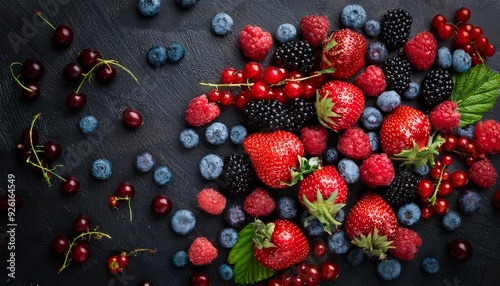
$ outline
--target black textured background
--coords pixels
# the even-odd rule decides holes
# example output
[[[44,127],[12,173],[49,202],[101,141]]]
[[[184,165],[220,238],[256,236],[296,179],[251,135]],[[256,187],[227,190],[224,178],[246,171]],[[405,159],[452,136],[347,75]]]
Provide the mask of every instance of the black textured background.
[[[24,203],[16,215],[18,225],[16,235],[16,280],[8,279],[6,275],[6,247],[2,245],[0,259],[0,285],[137,285],[143,280],[151,280],[156,285],[187,285],[190,273],[198,269],[191,266],[176,269],[169,260],[176,251],[187,248],[197,236],[206,236],[218,246],[217,235],[224,224],[221,216],[210,216],[197,209],[194,196],[202,188],[215,185],[202,179],[197,170],[197,163],[202,156],[212,152],[225,156],[240,149],[229,142],[218,148],[211,147],[202,137],[200,145],[192,150],[184,150],[177,141],[178,133],[186,126],[183,116],[187,101],[202,93],[208,93],[209,89],[197,83],[201,81],[218,82],[221,69],[228,67],[242,68],[246,61],[237,46],[238,33],[247,24],[257,25],[273,33],[280,23],[288,22],[297,25],[303,16],[317,13],[327,15],[332,23],[331,30],[339,28],[339,14],[348,1],[292,0],[251,1],[235,0],[201,0],[193,9],[183,10],[172,0],[163,0],[161,13],[152,18],[141,18],[135,8],[136,1],[59,0],[17,1],[0,2],[0,104],[1,193],[7,192],[7,174],[15,174],[17,193]],[[477,216],[463,217],[463,227],[452,233],[443,231],[438,217],[419,222],[414,228],[423,237],[423,246],[414,261],[403,263],[401,277],[389,284],[377,278],[374,263],[368,262],[356,267],[346,266],[344,256],[333,255],[329,257],[340,265],[340,276],[332,285],[500,285],[500,217],[491,204],[492,192],[500,187],[497,183],[492,189],[480,191],[486,203]],[[471,23],[481,27],[492,43],[500,47],[500,27],[496,24],[500,10],[500,1],[379,1],[360,1],[370,18],[380,20],[386,9],[404,7],[414,16],[412,35],[429,27],[432,16],[439,12],[450,18],[461,5],[467,5],[473,12]],[[71,198],[62,194],[57,183],[50,189],[33,170],[18,161],[15,148],[22,130],[29,126],[32,116],[39,112],[43,114],[36,127],[44,140],[55,139],[64,146],[63,157],[58,161],[65,166],[59,171],[64,175],[74,175],[82,182],[81,191]],[[85,84],[81,90],[89,95],[87,104],[81,112],[69,112],[65,102],[66,96],[74,87],[66,85],[62,76],[62,68],[68,63],[74,61],[77,53],[87,47],[97,48],[104,59],[115,59],[129,68],[140,79],[137,84],[125,73],[118,69],[118,76],[111,85],[103,87],[94,82]],[[73,265],[57,276],[62,258],[51,253],[50,242],[57,233],[71,236],[71,222],[80,212],[90,216],[94,226],[111,235],[113,240],[91,241],[92,257],[83,266]],[[20,90],[9,74],[9,64],[14,61],[23,61],[28,58],[38,59],[45,65],[46,73],[41,83],[42,97],[29,104],[20,98]],[[178,236],[170,229],[170,217],[153,217],[149,210],[151,199],[157,194],[168,194],[173,201],[175,210],[186,208],[194,211],[198,221],[196,229],[187,236]],[[154,44],[166,45],[178,41],[186,46],[186,57],[178,64],[169,64],[154,69],[145,62],[146,52]],[[168,165],[173,172],[173,179],[166,187],[155,187],[151,173],[141,174],[134,170],[134,157],[145,151],[152,153],[158,164]],[[53,49],[50,42],[52,31],[33,15],[35,9],[41,10],[54,24],[67,24],[75,30],[75,40],[69,49],[62,51]],[[129,223],[127,208],[122,204],[118,210],[108,207],[107,199],[124,179],[132,182],[138,190],[133,200],[134,220]],[[131,264],[124,274],[113,276],[107,272],[106,259],[114,253],[135,248],[152,248],[158,251],[154,254],[141,253],[131,258]],[[475,256],[468,262],[454,262],[446,254],[446,243],[460,236],[471,240]],[[216,36],[211,32],[210,21],[215,14],[224,11],[234,18],[234,30],[224,37]],[[119,118],[122,111],[129,106],[139,109],[145,117],[144,127],[131,131],[123,129]],[[107,181],[96,181],[90,174],[91,163],[102,156],[113,162],[113,176]],[[80,117],[91,114],[98,118],[100,125],[96,132],[87,136],[81,134],[77,127]],[[442,266],[441,272],[426,276],[418,267],[423,258],[430,255],[438,256]],[[218,267],[228,256],[223,249],[215,263],[201,269],[209,271],[213,285],[231,285],[221,281],[216,274]],[[232,108],[226,108],[219,119],[230,127],[242,121]],[[349,187],[351,205],[363,190],[360,184]],[[7,36],[17,33],[24,41],[18,46],[12,45]],[[493,69],[498,70],[500,57],[496,55],[487,62]],[[486,114],[485,118],[498,118],[499,103],[494,110]],[[3,213],[0,228],[5,233],[6,219]],[[456,207],[456,193],[450,197],[451,207]],[[500,160],[497,156],[492,158],[498,168]],[[197,130],[203,135],[204,127]],[[263,64],[269,64],[269,56]]]

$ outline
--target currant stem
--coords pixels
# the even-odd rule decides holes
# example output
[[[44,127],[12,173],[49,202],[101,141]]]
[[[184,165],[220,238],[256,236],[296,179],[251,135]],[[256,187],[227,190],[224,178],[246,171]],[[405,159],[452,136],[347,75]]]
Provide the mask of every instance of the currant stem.
[[[44,22],[54,30],[56,30],[55,26],[54,26],[44,17],[43,16],[41,12],[36,10],[35,9],[35,14],[40,17],[43,21]]]
[[[147,251],[151,253],[155,253],[157,251],[153,249],[142,248],[138,248],[140,249],[135,249],[125,255],[128,256],[134,255],[139,252]]]
[[[18,62],[12,62],[10,65],[10,72],[15,81],[25,90],[29,92],[33,92],[33,90],[23,85],[19,80],[19,77],[21,76],[17,76],[14,74],[13,67],[15,65],[22,65],[22,63]]]
[[[84,73],[84,77],[81,81],[75,92],[76,93],[78,93],[81,88],[83,84],[87,79],[90,80],[90,77],[93,71],[103,64],[105,64],[109,66],[111,64],[116,66],[122,69],[126,72],[136,81],[138,81],[138,80],[134,74],[128,69],[124,66],[118,63],[117,61],[113,60],[108,60],[98,59],[98,63],[91,68],[87,73]]]
[[[129,214],[129,218],[131,222],[132,220],[132,213],[131,202],[131,198],[127,196],[128,197],[119,197],[115,196],[114,199],[116,201],[125,200],[128,202]]]
[[[436,200],[438,191],[441,183],[442,182],[443,174],[445,170],[445,166],[443,166],[441,170],[439,179],[435,187],[432,197],[428,199],[429,203],[432,205],[434,205]]]

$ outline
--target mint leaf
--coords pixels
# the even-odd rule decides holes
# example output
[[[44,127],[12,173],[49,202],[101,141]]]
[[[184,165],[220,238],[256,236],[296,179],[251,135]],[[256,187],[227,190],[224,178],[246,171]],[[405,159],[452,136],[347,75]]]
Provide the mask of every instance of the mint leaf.
[[[250,223],[241,230],[237,242],[229,252],[228,261],[229,263],[234,265],[235,283],[243,285],[251,284],[271,277],[274,273],[274,271],[264,267],[255,259],[253,250],[254,246],[253,237],[255,230],[254,224]]]
[[[461,115],[460,127],[462,127],[474,123],[482,118],[483,114],[489,111],[493,108],[499,92],[500,84],[500,74],[491,70],[483,64],[473,67],[463,74],[454,74],[453,79],[454,87],[451,99],[457,103],[459,111]]]

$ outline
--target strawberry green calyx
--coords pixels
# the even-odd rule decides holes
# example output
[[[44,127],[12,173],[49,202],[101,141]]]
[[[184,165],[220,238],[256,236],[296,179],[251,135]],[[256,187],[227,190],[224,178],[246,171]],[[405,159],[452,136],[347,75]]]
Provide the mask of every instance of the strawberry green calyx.
[[[317,196],[316,200],[312,202],[307,199],[306,195],[303,195],[303,200],[304,204],[308,210],[311,215],[306,218],[305,223],[306,227],[312,219],[318,219],[322,224],[325,231],[329,234],[331,234],[331,225],[335,225],[337,228],[342,223],[335,219],[336,214],[346,205],[343,203],[334,203],[338,195],[338,191],[336,190],[329,196],[327,200],[324,200],[323,196],[319,190],[317,190]]]
[[[329,129],[332,129],[332,126],[338,125],[330,118],[340,117],[342,116],[332,111],[335,105],[333,99],[327,96],[321,97],[319,92],[317,89],[316,94],[316,98],[315,107],[320,124]]]
[[[322,60],[330,66],[333,64],[331,61],[329,61],[326,55],[326,53],[327,53],[331,50],[338,44],[335,40],[336,39],[330,39],[326,44],[323,49]]]
[[[305,175],[309,174],[321,168],[320,163],[320,161],[318,157],[312,157],[308,159],[299,155],[298,158],[299,165],[298,170],[296,169],[290,169],[291,182],[284,182],[282,183],[288,186],[292,186],[303,179]]]
[[[257,218],[253,224],[255,231],[253,237],[253,241],[255,245],[255,247],[259,249],[266,248],[277,247],[272,243],[270,241],[275,227],[274,223],[270,223],[266,224],[262,221],[258,219]]]
[[[386,259],[386,252],[390,249],[396,248],[392,245],[394,241],[387,240],[387,236],[380,236],[376,227],[373,232],[371,232],[367,235],[361,234],[358,238],[354,238],[351,243],[361,248],[370,256],[375,256],[381,259]]]
[[[414,139],[412,149],[404,150],[397,154],[391,159],[404,161],[401,165],[406,167],[413,166],[417,168],[426,164],[428,161],[433,168],[434,166],[434,156],[439,154],[439,149],[442,144],[446,141],[442,136],[433,134],[429,137],[427,146],[420,149]]]

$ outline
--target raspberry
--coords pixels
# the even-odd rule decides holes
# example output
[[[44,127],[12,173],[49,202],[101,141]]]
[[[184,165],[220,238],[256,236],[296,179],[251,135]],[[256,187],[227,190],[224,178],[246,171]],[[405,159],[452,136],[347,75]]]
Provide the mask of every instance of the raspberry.
[[[187,107],[185,111],[185,118],[188,123],[194,126],[201,126],[206,124],[212,121],[220,115],[220,109],[216,103],[210,103],[206,95],[202,94],[194,98],[189,102]]]
[[[497,174],[495,168],[489,160],[485,158],[479,161],[473,163],[469,168],[467,172],[468,178],[477,185],[485,189],[492,187],[495,183],[497,178]]]
[[[362,182],[368,186],[373,188],[379,186],[389,186],[395,175],[395,171],[390,158],[384,153],[376,154],[372,154],[365,160],[363,162],[360,167],[360,178]]]
[[[382,69],[374,65],[371,65],[366,68],[366,70],[362,73],[355,79],[355,83],[363,92],[367,96],[372,96],[376,97],[385,91],[386,86],[386,82],[384,73]]]
[[[396,248],[389,249],[389,253],[393,256],[401,260],[406,261],[412,260],[415,256],[419,248],[422,244],[422,240],[419,234],[413,230],[406,228],[402,227],[398,227],[395,240],[393,246]]]
[[[460,122],[461,116],[459,112],[457,103],[455,101],[447,100],[437,105],[431,112],[429,116],[431,124],[433,129],[443,131],[450,131],[453,129],[458,127]]]
[[[269,215],[272,213],[275,208],[276,204],[275,200],[273,199],[265,189],[258,187],[251,193],[245,198],[243,207],[245,212],[253,217],[257,217]]]
[[[271,48],[273,43],[272,37],[270,33],[266,31],[262,30],[262,28],[255,26],[248,25],[240,32],[239,39],[239,45],[243,52],[245,56],[252,60],[259,61],[263,61]]]
[[[437,51],[437,42],[433,34],[427,31],[419,33],[406,43],[403,50],[405,57],[410,63],[414,67],[419,70],[426,70],[430,68],[433,64],[436,57]]]
[[[367,158],[372,152],[369,136],[360,128],[356,127],[350,127],[343,132],[340,136],[338,142],[337,148],[340,153],[349,158],[362,160]]]
[[[212,188],[205,188],[198,193],[197,198],[197,202],[199,207],[204,211],[210,214],[215,215],[221,214],[225,207],[226,203],[226,199],[224,195]]]
[[[476,125],[473,137],[474,142],[478,151],[487,155],[491,155],[500,153],[500,122],[493,119],[490,119],[485,121],[479,122]]]
[[[304,148],[307,153],[312,156],[318,156],[323,153],[327,146],[328,134],[328,130],[324,127],[318,125],[314,126],[306,126],[300,130],[300,137],[304,145]]]
[[[316,47],[321,46],[324,39],[326,39],[328,32],[329,32],[330,24],[327,16],[321,15],[307,15],[302,18],[300,22],[301,31],[303,39],[308,42],[311,46]]]
[[[204,237],[197,237],[193,242],[189,248],[188,253],[189,259],[193,265],[199,266],[209,264],[214,260],[215,260],[218,254],[218,251],[208,239]]]

